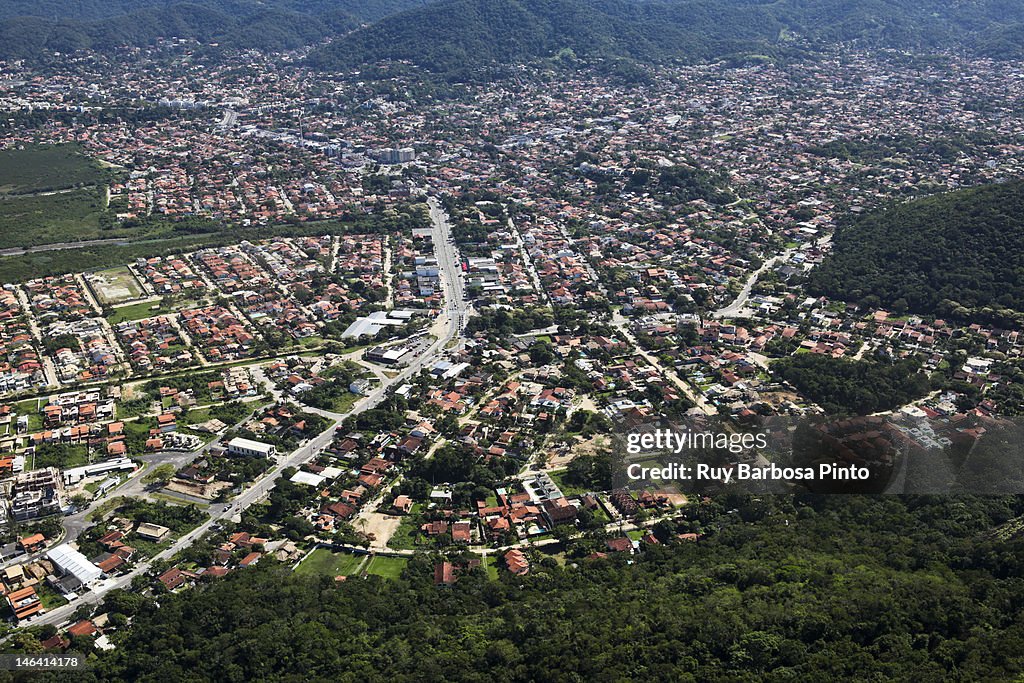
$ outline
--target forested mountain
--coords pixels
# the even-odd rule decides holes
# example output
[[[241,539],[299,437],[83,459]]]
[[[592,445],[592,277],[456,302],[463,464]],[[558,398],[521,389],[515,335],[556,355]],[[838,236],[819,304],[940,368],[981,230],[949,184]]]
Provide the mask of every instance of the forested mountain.
[[[720,57],[765,54],[786,50],[796,37],[825,42],[854,41],[866,45],[897,47],[962,47],[993,56],[1010,58],[1024,55],[1024,6],[1010,0],[978,0],[974,2],[890,0],[780,0],[770,3],[748,0],[341,0],[191,0],[186,2],[159,0],[14,0],[0,4],[0,57],[26,57],[87,47],[106,48],[123,44],[146,44],[162,37],[184,37],[236,46],[274,50],[311,44],[327,37],[342,37],[313,55],[311,63],[326,68],[351,68],[382,60],[405,59],[439,72],[472,69],[492,63],[505,64],[571,53],[584,57],[628,58],[646,62],[679,59],[690,61]],[[351,30],[366,22],[373,25],[350,34]]]
[[[801,0],[781,0],[769,4],[748,0],[443,0],[432,5],[398,14],[325,47],[311,58],[314,64],[337,69],[385,59],[407,60],[440,72],[554,56],[566,50],[588,57],[624,57],[647,61],[675,59],[694,60],[773,51],[784,47],[796,36],[827,42],[849,41],[892,47],[968,47],[1008,57],[1021,54],[1020,44],[1013,41],[1024,21],[1024,7],[1008,0],[983,0],[966,4],[945,0],[901,1],[865,0],[823,0],[811,3]]]
[[[889,307],[900,313],[908,310],[921,313],[963,317],[991,314],[984,309],[1008,308],[1024,313],[1024,180],[932,196],[871,213],[837,232],[832,255],[811,274],[811,290],[834,298]]]
[[[249,14],[261,9],[266,10],[290,11],[317,16],[333,12],[342,12],[362,22],[372,22],[393,14],[428,4],[431,0],[191,0],[193,4],[227,14]],[[181,4],[179,0],[5,0],[0,6],[0,19],[31,16],[36,17],[77,21],[88,21],[118,16],[145,9],[158,10]]]
[[[165,0],[49,0],[39,1],[15,0],[0,4],[0,58],[29,58],[52,52],[67,52],[84,48],[110,48],[122,45],[146,45],[160,38],[178,37],[221,43],[236,47],[270,50],[290,49],[312,44],[327,37],[341,35],[361,25],[413,7],[422,7],[428,0],[193,0],[169,2]]]
[[[494,63],[512,63],[553,56],[568,49],[580,57],[627,57],[644,61],[657,61],[673,55],[686,55],[695,59],[746,50],[775,39],[783,26],[768,11],[755,5],[742,5],[732,2],[706,2],[684,9],[685,3],[637,2],[628,0],[443,0],[433,5],[399,14],[331,44],[311,57],[313,64],[331,68],[356,66],[385,59],[407,60],[438,72],[447,72]],[[710,26],[718,26],[720,30],[708,31]]]
[[[423,681],[567,681],[1014,680],[1024,666],[1023,579],[1024,542],[1019,534],[990,532],[1023,512],[1020,497],[958,499],[884,496],[779,497],[709,501],[691,506],[694,527],[707,535],[699,542],[648,547],[643,555],[592,560],[570,550],[566,567],[536,552],[530,575],[489,580],[481,570],[462,575],[450,589],[433,586],[433,562],[423,556],[413,559],[400,580],[303,578],[267,560],[182,594],[160,596],[159,606],[135,594],[112,591],[103,608],[115,624],[134,619],[125,639],[74,678],[78,681]],[[673,539],[679,528],[664,523],[656,532]]]

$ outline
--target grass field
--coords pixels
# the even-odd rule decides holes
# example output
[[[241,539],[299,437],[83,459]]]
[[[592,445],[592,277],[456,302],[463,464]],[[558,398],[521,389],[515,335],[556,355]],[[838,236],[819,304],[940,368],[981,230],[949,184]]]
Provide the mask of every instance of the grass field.
[[[272,225],[264,228],[240,227],[221,224],[210,219],[200,234],[180,234],[173,223],[152,218],[145,225],[134,230],[107,230],[100,237],[131,239],[130,243],[94,245],[68,250],[32,253],[0,258],[0,283],[20,282],[39,277],[114,267],[130,263],[141,257],[166,256],[209,246],[236,244],[244,239],[253,241],[274,236],[333,234],[346,234],[370,229],[361,218],[351,223],[340,223],[336,221],[316,221],[299,226],[285,225]],[[371,346],[353,344],[348,350]]]
[[[333,412],[344,414],[351,410],[355,403],[363,397],[349,392],[334,400],[331,408]]]
[[[499,576],[498,561],[496,557],[490,556],[484,558],[483,565],[487,575],[490,580],[497,580]]]
[[[107,499],[101,503],[91,512],[87,516],[88,520],[95,522],[102,520],[107,515],[125,502],[126,498],[120,496]]]
[[[56,467],[64,469],[85,465],[89,463],[89,450],[86,445],[78,444],[58,444],[43,444],[38,447],[34,455],[29,458],[29,462],[33,468]]]
[[[37,593],[44,608],[48,610],[56,608],[69,603],[67,600],[53,589],[47,585],[40,583],[37,586]]]
[[[0,194],[54,191],[78,186],[99,184],[107,178],[107,173],[100,164],[84,155],[78,145],[33,145],[20,150],[12,149],[0,151]]]
[[[28,415],[28,431],[33,432],[41,430],[44,426],[43,417],[41,413],[41,405],[45,405],[46,401],[39,401],[35,399],[31,399],[19,403],[14,406],[16,412],[20,415]]]
[[[162,302],[155,302],[151,301],[142,303],[132,304],[115,308],[111,314],[107,318],[108,322],[112,325],[127,321],[135,321],[159,315],[169,311],[163,309]],[[159,306],[158,310],[152,310],[154,306]]]
[[[368,574],[373,574],[391,580],[396,580],[400,577],[401,573],[409,561],[403,558],[399,558],[375,556],[370,562],[366,570]]]
[[[354,575],[365,560],[367,556],[361,556],[342,551],[333,551],[327,548],[319,548],[302,561],[295,570],[295,574],[308,575],[347,576]]]

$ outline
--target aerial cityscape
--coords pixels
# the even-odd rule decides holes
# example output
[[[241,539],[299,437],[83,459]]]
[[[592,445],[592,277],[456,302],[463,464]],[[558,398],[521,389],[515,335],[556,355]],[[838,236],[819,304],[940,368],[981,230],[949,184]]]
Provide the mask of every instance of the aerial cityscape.
[[[1001,3],[746,3],[730,0],[399,0],[32,3],[15,1],[0,16],[0,420],[0,670],[24,680],[603,680],[1018,680],[1024,669],[1024,320],[1024,8]]]

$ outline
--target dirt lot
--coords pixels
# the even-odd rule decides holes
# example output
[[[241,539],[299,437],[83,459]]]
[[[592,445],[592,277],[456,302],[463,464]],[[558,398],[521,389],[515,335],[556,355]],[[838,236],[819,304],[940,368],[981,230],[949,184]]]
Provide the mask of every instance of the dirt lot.
[[[773,407],[781,407],[787,402],[799,403],[803,401],[799,396],[792,392],[786,391],[776,391],[772,392],[765,392],[760,394],[759,398]]]
[[[388,515],[378,512],[374,512],[354,522],[356,530],[375,537],[371,544],[371,548],[378,548],[382,549],[387,547],[387,543],[401,524],[401,516]]]
[[[657,495],[665,496],[674,507],[682,507],[688,503],[688,499],[685,495],[668,491],[658,491]]]
[[[179,479],[173,479],[166,485],[165,489],[171,491],[209,500],[213,500],[221,490],[232,487],[229,482],[214,482],[208,485],[186,482]]]
[[[601,448],[606,448],[611,446],[611,438],[605,435],[595,435],[589,439],[584,441],[577,441],[565,454],[558,454],[552,453],[548,459],[545,468],[547,470],[556,470],[563,469],[573,460],[577,457],[584,455],[589,455],[594,453]]]

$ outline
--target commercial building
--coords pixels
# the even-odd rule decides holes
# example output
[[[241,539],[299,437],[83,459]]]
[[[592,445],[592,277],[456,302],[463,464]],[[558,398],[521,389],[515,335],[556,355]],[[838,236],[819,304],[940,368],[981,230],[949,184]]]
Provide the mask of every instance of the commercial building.
[[[46,555],[58,570],[68,577],[73,578],[78,585],[84,586],[98,579],[103,575],[103,571],[97,566],[88,560],[83,554],[64,543],[48,551]]]
[[[418,312],[405,310],[394,310],[392,311],[376,311],[364,317],[357,318],[342,334],[342,338],[355,338],[365,335],[374,336],[382,330],[388,327],[401,327],[409,322]]]
[[[401,346],[381,347],[376,347],[365,350],[364,359],[370,362],[379,363],[385,365],[395,365],[400,363],[411,353],[412,349],[410,346],[402,345]]]
[[[393,148],[386,148],[375,150],[370,154],[374,159],[383,164],[394,164],[409,163],[416,160],[416,153],[414,149],[409,147],[397,149]]]
[[[239,437],[230,441],[228,445],[228,454],[252,457],[261,457],[270,458],[277,455],[276,446]]]
[[[117,471],[134,471],[135,465],[130,458],[117,458],[114,459],[90,465],[68,469],[63,472],[63,476],[65,485],[72,485],[86,478]]]

